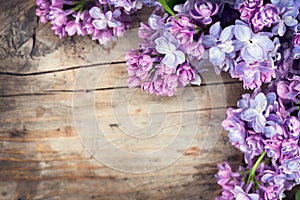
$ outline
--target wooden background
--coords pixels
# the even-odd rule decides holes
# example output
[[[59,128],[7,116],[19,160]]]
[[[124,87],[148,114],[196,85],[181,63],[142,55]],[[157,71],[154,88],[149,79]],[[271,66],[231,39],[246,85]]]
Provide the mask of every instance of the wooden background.
[[[128,48],[137,46],[137,38],[134,31],[130,32],[111,49],[104,49],[87,37],[77,37],[58,39],[48,25],[40,24],[35,14],[35,0],[0,0],[0,81],[1,85],[0,102],[0,199],[141,199],[198,199],[211,200],[221,192],[213,175],[217,172],[217,164],[225,160],[230,161],[235,167],[242,162],[241,154],[229,144],[226,131],[214,134],[213,130],[220,130],[221,122],[225,116],[225,111],[228,106],[234,106],[243,92],[241,84],[224,74],[221,79],[210,72],[206,72],[204,83],[201,87],[190,87],[179,91],[177,96],[190,97],[186,91],[193,91],[194,98],[156,97],[143,93],[139,89],[133,90],[126,87],[127,72],[123,56]],[[180,154],[180,158],[162,169],[146,173],[131,173],[113,169],[102,164],[89,151],[89,147],[82,144],[74,119],[74,97],[78,98],[88,92],[94,94],[94,111],[101,131],[121,148],[136,152],[150,152],[159,149],[161,145],[170,142],[180,128],[188,134],[197,131],[193,143],[185,148],[178,148],[175,153]],[[126,122],[135,122],[140,131],[150,123],[156,128],[156,116],[166,119],[166,128],[161,130],[165,134],[154,136],[149,140],[129,139],[124,133],[134,134]],[[94,87],[89,88],[83,80],[90,81],[89,76],[78,81],[79,73],[101,74]],[[122,161],[121,166],[133,166],[132,160],[122,157],[117,154],[105,155]],[[147,19],[147,13],[140,13],[135,16],[134,27],[138,27],[139,22]],[[158,165],[163,164],[173,153],[169,152],[157,160]],[[147,169],[148,162],[136,164]],[[146,128],[145,136],[154,134]],[[153,106],[159,106],[165,110],[153,109]],[[121,112],[122,106],[126,106],[126,112]],[[181,134],[180,139],[184,140],[185,136]],[[219,96],[220,100],[210,98]],[[91,129],[87,127],[87,135]],[[214,144],[213,148],[206,144]],[[194,125],[200,125],[196,130]],[[85,108],[83,103],[81,109]],[[204,136],[208,133],[209,137]]]

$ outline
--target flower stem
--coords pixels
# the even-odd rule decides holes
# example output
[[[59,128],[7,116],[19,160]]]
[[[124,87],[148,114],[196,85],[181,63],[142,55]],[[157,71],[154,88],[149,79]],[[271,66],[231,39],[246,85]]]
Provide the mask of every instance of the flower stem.
[[[167,12],[174,17],[174,18],[179,19],[173,11],[169,6],[165,0],[159,0],[160,3],[165,10]]]
[[[251,170],[249,175],[248,182],[253,181],[257,180],[256,179],[256,178],[255,174],[257,169],[259,165],[262,161],[266,154],[266,153],[264,150],[262,153],[255,163]]]
[[[88,0],[81,0],[81,1],[75,4],[76,6],[72,9],[75,11],[77,11],[82,12],[83,10],[84,5],[85,5]]]

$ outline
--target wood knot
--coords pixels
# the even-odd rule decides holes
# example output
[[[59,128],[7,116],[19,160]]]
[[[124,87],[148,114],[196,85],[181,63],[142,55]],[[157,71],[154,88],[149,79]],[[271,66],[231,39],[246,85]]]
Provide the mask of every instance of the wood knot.
[[[200,154],[200,149],[197,147],[193,147],[186,149],[184,153],[186,156],[199,156]]]

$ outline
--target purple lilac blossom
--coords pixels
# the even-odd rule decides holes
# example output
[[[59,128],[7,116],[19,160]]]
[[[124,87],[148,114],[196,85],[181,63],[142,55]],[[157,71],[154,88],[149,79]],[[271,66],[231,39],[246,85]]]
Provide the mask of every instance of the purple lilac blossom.
[[[246,121],[250,123],[254,130],[259,133],[260,132],[262,132],[266,124],[266,119],[264,113],[265,109],[266,111],[267,104],[267,100],[266,96],[262,93],[259,93],[255,98],[250,100],[250,107],[242,113],[241,118],[241,119]]]
[[[251,22],[256,32],[260,31],[265,27],[271,27],[271,25],[277,22],[279,17],[278,15],[279,13],[279,8],[275,6],[272,4],[267,4],[263,6],[256,12],[251,20]]]
[[[266,36],[252,33],[252,32],[248,25],[241,21],[237,20],[234,29],[234,33],[236,40],[237,38],[238,43],[236,43],[236,50],[241,50],[241,58],[245,60],[247,63],[251,63],[263,61],[267,59],[267,54],[274,49],[274,45],[272,41]]]
[[[67,35],[72,36],[76,34],[81,36],[88,35],[92,35],[92,40],[98,40],[100,44],[106,45],[116,40],[116,37],[121,37],[130,26],[128,13],[132,13],[143,7],[143,1],[139,0],[124,0],[120,1],[108,0],[109,1],[103,0],[87,1],[82,4],[82,1],[45,0],[36,0],[37,7],[36,10],[36,15],[39,16],[42,23],[50,22],[52,24],[52,28],[59,37],[63,37]]]
[[[299,14],[299,10],[294,8],[287,8],[289,9],[285,9],[284,13],[280,16],[282,17],[278,16],[277,22],[278,20],[278,24],[273,27],[272,32],[273,34],[277,35],[282,36],[285,34],[286,30],[286,26],[291,27],[296,26],[298,22],[296,18]]]
[[[203,40],[202,43],[205,48],[209,48],[209,60],[212,64],[214,66],[221,66],[224,64],[226,56],[227,57],[234,57],[235,54],[234,49],[233,41],[232,41],[234,33],[234,26],[228,26],[223,31],[220,25],[220,22],[218,22],[211,26],[211,27],[209,31],[210,35],[205,35],[202,40]]]
[[[156,47],[157,52],[163,54],[164,56],[161,62],[161,64],[164,64],[170,67],[175,68],[180,64],[182,64],[185,60],[185,55],[182,50],[179,49],[179,44],[177,40],[170,34],[167,34],[163,36],[158,38],[154,41],[156,45],[155,49]]]
[[[256,9],[260,8],[263,4],[263,0],[244,0],[242,4],[239,9],[239,10],[241,14],[240,18],[245,21],[250,21],[250,20],[255,13]]]
[[[217,3],[213,5],[211,2],[203,0],[201,0],[201,1],[197,1],[194,5],[194,10],[193,8],[190,12],[191,17],[197,21],[201,22],[203,24],[207,25],[212,23],[212,16],[217,14],[219,8]]]
[[[235,71],[235,76],[233,77],[239,78],[242,82],[243,80],[243,85],[245,89],[250,89],[252,90],[256,88],[260,88],[261,87],[263,83],[267,83],[271,82],[272,78],[276,77],[275,69],[272,64],[272,63],[268,62],[252,63],[241,62],[236,66]]]

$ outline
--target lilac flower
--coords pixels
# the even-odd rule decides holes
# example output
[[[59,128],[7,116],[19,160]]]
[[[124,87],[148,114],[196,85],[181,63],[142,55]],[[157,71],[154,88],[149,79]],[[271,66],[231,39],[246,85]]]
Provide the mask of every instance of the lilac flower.
[[[83,18],[86,13],[83,13],[77,12],[72,15],[75,19],[76,20],[70,20],[70,21],[66,23],[66,27],[65,28],[68,35],[72,36],[77,33],[79,35],[83,36],[87,34],[86,29],[85,31],[84,26],[81,22],[82,17]],[[85,12],[89,12],[87,11],[82,11]]]
[[[236,66],[235,70],[235,74],[239,79],[243,81],[243,85],[245,89],[252,89],[261,87],[262,83],[267,83],[271,82],[272,78],[276,78],[275,69],[270,62],[251,63],[241,62]]]
[[[235,186],[233,190],[232,189],[232,193],[233,193],[236,200],[259,200],[260,198],[260,196],[259,195],[254,193],[248,194],[239,186]]]
[[[250,131],[248,132],[252,134],[248,134],[250,135],[246,138],[246,143],[240,146],[240,150],[244,153],[244,157],[245,163],[252,165],[253,159],[254,158],[257,156],[261,155],[264,149],[263,137],[259,135],[254,135],[256,134],[252,131]]]
[[[293,7],[293,1],[295,0],[271,0],[271,3],[275,5],[281,9],[285,7]]]
[[[272,200],[279,199],[280,197],[280,186],[278,185],[273,185],[266,187],[264,193],[265,191],[264,195],[264,199],[267,200]]]
[[[194,8],[195,0],[188,0],[190,1],[185,1],[185,3],[183,4],[178,4],[174,6],[174,11],[178,12],[179,14],[180,12],[180,15],[190,16],[190,11]]]
[[[256,61],[258,62],[267,59],[267,53],[273,50],[274,46],[273,42],[266,36],[265,35],[253,34],[248,26],[244,23],[238,20],[237,20],[236,24],[234,28],[234,34],[236,38],[239,42],[236,46],[237,50],[241,49],[241,57],[248,63],[252,63]]]
[[[296,18],[299,14],[299,10],[294,8],[288,8],[290,9],[286,9],[286,10],[282,15],[282,17],[278,17],[277,22],[278,20],[278,24],[274,26],[272,30],[273,34],[277,35],[282,36],[285,34],[286,30],[286,26],[291,27],[297,25],[298,21],[297,22]]]
[[[143,4],[142,1],[138,0],[107,0],[107,3],[113,5],[118,8],[122,8],[128,13],[129,13],[142,8]],[[147,3],[151,3],[149,2],[144,2]]]
[[[108,27],[112,28],[116,27],[121,26],[121,22],[120,22],[114,19],[118,17],[122,14],[121,13],[120,10],[117,9],[112,12],[113,11],[108,11],[104,14],[105,13],[102,13],[101,9],[97,7],[94,7],[89,10],[89,12],[90,16],[94,19],[92,22],[92,23],[96,29],[101,30],[105,29]]]
[[[290,139],[286,140],[285,139],[282,143],[282,145],[281,152],[283,156],[285,156],[290,157],[288,158],[300,156],[299,153],[299,147],[295,141],[296,140]]]
[[[219,9],[218,4],[214,4],[214,5],[211,3],[210,2],[201,0],[202,1],[197,1],[194,5],[194,9],[190,11],[190,15],[196,20],[198,20],[202,23],[206,25],[212,23],[211,15],[212,16],[216,14],[217,14],[218,10]]]
[[[275,136],[277,137],[273,137],[264,141],[265,145],[265,150],[267,154],[268,157],[272,157],[275,161],[281,157],[282,138],[281,136]]]
[[[137,79],[141,80],[145,79],[148,75],[148,72],[152,69],[153,61],[150,56],[144,54],[140,54],[135,50],[130,50],[126,56],[125,58],[127,62],[128,68],[128,73],[130,77],[129,82],[129,87],[131,87],[132,88],[137,86]]]
[[[216,177],[218,181],[218,184],[222,186],[226,185],[230,182],[231,178],[232,171],[230,165],[226,162],[223,163],[218,165],[218,175],[217,173]],[[233,185],[232,184],[232,188],[229,189],[233,189]]]
[[[228,135],[229,139],[230,142],[237,148],[238,148],[245,143],[246,137],[245,125],[244,124],[239,118],[235,117],[227,117],[227,119],[222,122],[222,126],[223,126],[225,130],[229,131]],[[227,112],[228,113],[233,111],[230,108]]]
[[[179,49],[179,45],[178,41],[173,38],[170,34],[167,34],[163,36],[158,38],[154,41],[156,45],[156,49],[158,53],[164,54],[164,57],[161,63],[174,68],[181,64],[185,61],[185,54]]]
[[[278,19],[279,9],[279,8],[271,4],[267,4],[261,7],[260,7],[259,11],[255,13],[254,17],[251,20],[253,26],[255,31],[260,31],[265,27],[271,27],[272,24],[276,23]]]
[[[195,70],[189,65],[186,62],[184,63],[177,68],[176,73],[176,74],[179,78],[180,84],[181,82],[182,86],[184,86],[189,83],[194,81],[195,80],[197,75],[196,74]]]
[[[277,92],[280,98],[285,99],[287,99],[295,101],[297,104],[298,99],[296,98],[300,93],[300,81],[295,80],[295,81],[290,82],[286,81],[279,81],[277,84]]]
[[[261,7],[263,4],[263,0],[244,0],[242,5],[239,9],[239,10],[241,14],[240,18],[243,20],[248,21],[251,19],[254,14],[256,9]]]
[[[47,23],[49,19],[48,18],[51,3],[50,0],[36,0],[37,9],[36,10],[36,15],[40,17],[40,21],[43,23]]]
[[[139,30],[139,36],[147,41],[153,42],[151,41],[153,41],[157,38],[163,35],[165,26],[165,20],[164,18],[160,16],[155,14],[151,14],[149,18],[147,23],[142,23],[142,25]]]
[[[286,130],[288,134],[289,134],[291,138],[295,139],[295,140],[299,138],[300,132],[300,122],[298,118],[297,120],[297,118],[293,116],[285,120],[284,125],[286,126]]]
[[[233,57],[234,51],[233,41],[232,41],[234,30],[234,26],[228,26],[223,31],[220,25],[220,22],[216,22],[213,26],[212,25],[209,31],[210,35],[205,35],[203,38],[203,44],[205,48],[209,47],[209,61],[215,66],[219,66],[223,64],[226,56],[229,57]]]
[[[203,45],[202,44],[201,40],[197,42],[191,42],[188,46],[187,44],[186,51],[187,53],[190,58],[190,59],[194,59],[198,60],[202,58],[203,58],[204,54],[205,54],[205,50]]]
[[[130,88],[134,88],[138,86],[139,86],[139,85],[141,81],[138,77],[133,76],[129,78],[128,81],[128,87]]]
[[[296,157],[296,158],[287,159],[283,161],[282,168],[285,175],[288,180],[295,180],[295,182],[299,184],[300,182],[300,170],[299,172],[300,166],[300,157]]]
[[[253,127],[253,129],[257,132],[262,132],[266,124],[266,120],[264,114],[262,113],[266,110],[267,104],[267,100],[266,96],[262,93],[259,93],[255,98],[250,100],[250,108],[243,112],[241,116],[241,119],[246,121],[250,123]]]
[[[189,18],[184,16],[182,16],[178,19],[173,18],[175,17],[170,17],[169,20],[169,22],[165,25],[170,28],[168,28],[169,32],[173,35],[175,39],[177,39],[184,49],[186,49],[185,47],[189,45],[192,41],[193,43],[195,29],[193,24],[191,24]]]
[[[294,45],[300,45],[300,33],[295,33],[295,35],[293,41]]]

